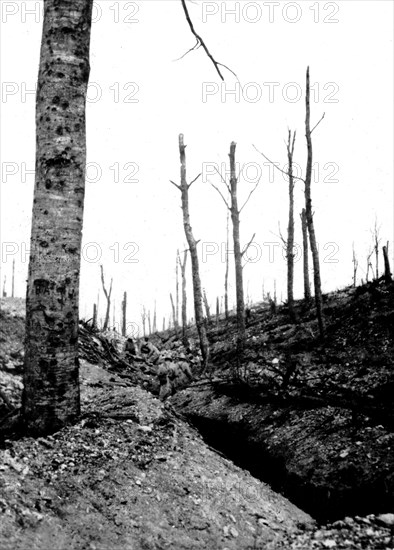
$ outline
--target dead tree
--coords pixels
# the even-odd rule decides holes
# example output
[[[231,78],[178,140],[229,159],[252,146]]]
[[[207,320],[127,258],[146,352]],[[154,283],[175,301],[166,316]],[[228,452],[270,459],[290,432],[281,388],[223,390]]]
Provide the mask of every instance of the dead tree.
[[[80,395],[78,370],[79,284],[84,198],[86,154],[85,105],[90,68],[89,58],[92,0],[72,0],[68,1],[46,0],[44,4],[44,15],[36,103],[36,165],[26,309],[26,328],[22,412],[26,430],[33,436],[55,431],[78,418],[80,411]]]
[[[176,266],[175,270],[176,274],[176,295],[175,297],[176,301],[175,308],[176,322],[176,326],[179,327],[179,265],[178,260],[179,254],[179,250],[177,250],[176,261]]]
[[[155,299],[154,306],[153,323],[152,329],[153,333],[156,333],[157,331],[157,312],[156,301]]]
[[[229,317],[228,298],[228,287],[229,265],[229,255],[228,251],[229,247],[229,224],[230,212],[227,207],[226,220],[226,247],[225,264],[225,268],[224,295],[225,317],[227,321]]]
[[[385,273],[384,278],[385,276],[385,281],[388,285],[392,280],[392,275],[390,269],[389,257],[388,254],[389,243],[388,240],[386,246],[382,246],[384,262],[385,269]]]
[[[93,305],[93,311],[92,324],[92,328],[95,329],[97,328],[97,306],[95,302]]]
[[[352,250],[352,254],[353,272],[353,287],[356,287],[357,281],[357,276],[358,262],[355,251],[354,243],[353,241]]]
[[[245,308],[243,282],[243,271],[242,260],[254,238],[255,233],[249,242],[241,252],[240,235],[240,213],[246,205],[258,185],[259,181],[250,192],[246,200],[241,208],[238,207],[238,202],[237,189],[238,179],[236,175],[235,162],[235,157],[236,143],[232,142],[230,146],[229,158],[230,162],[230,184],[223,177],[222,180],[227,188],[230,198],[230,205],[218,187],[211,183],[211,184],[220,195],[231,215],[233,231],[233,238],[235,269],[236,292],[237,314],[237,344],[238,352],[242,353],[246,337]]]
[[[104,266],[100,265],[101,273],[101,279],[103,291],[107,301],[106,313],[105,316],[103,330],[107,330],[109,325],[110,313],[111,298],[112,288],[113,279],[111,277],[111,280],[109,290],[107,290],[105,284],[103,267]]]
[[[123,337],[127,336],[126,335],[127,317],[127,292],[125,291],[123,296],[122,305],[122,328],[121,332]]]
[[[287,296],[289,313],[291,320],[296,321],[296,315],[294,307],[294,294],[293,290],[294,284],[294,188],[293,165],[294,146],[295,144],[296,132],[293,132],[293,137],[290,129],[288,135],[287,149],[288,161],[289,187],[289,208],[288,231],[286,247],[287,267]]]
[[[220,311],[219,298],[218,296],[216,299],[216,328],[218,328],[219,324]]]
[[[312,169],[313,154],[312,145],[312,133],[324,116],[319,121],[311,130],[310,125],[310,87],[309,66],[306,73],[306,98],[305,102],[306,106],[305,131],[307,146],[307,159],[305,179],[305,211],[308,230],[313,263],[315,302],[319,327],[320,337],[324,339],[325,333],[325,325],[323,313],[323,304],[321,287],[320,266],[318,250],[314,225],[314,221],[312,207],[311,189]]]
[[[211,320],[211,316],[210,309],[205,289],[203,289],[203,299],[206,315],[208,325],[209,324]]]
[[[149,311],[148,309],[147,318],[148,323],[149,337],[152,333],[151,316],[151,314],[150,309]]]
[[[208,365],[209,357],[209,345],[204,320],[202,304],[202,298],[201,283],[199,271],[199,265],[197,249],[197,241],[195,240],[190,222],[189,205],[189,190],[191,186],[198,178],[200,174],[188,184],[186,177],[186,161],[184,139],[183,134],[179,134],[179,141],[180,163],[181,163],[180,174],[181,183],[179,185],[171,181],[171,183],[181,191],[182,208],[184,229],[190,252],[192,268],[192,274],[194,301],[194,307],[196,323],[199,338],[204,371]]]
[[[172,312],[173,325],[175,330],[175,333],[178,334],[178,326],[176,318],[176,309],[172,294],[173,293],[170,293],[170,297]]]
[[[375,221],[374,228],[372,233],[373,239],[373,248],[375,255],[375,279],[377,280],[379,277],[379,246],[381,241],[380,234],[380,226],[377,225],[377,220],[375,217]]]
[[[143,328],[143,335],[145,338],[146,334],[146,323],[147,315],[145,306],[143,306],[142,313],[141,312],[141,317]]]
[[[187,334],[187,303],[186,280],[186,269],[187,257],[188,249],[184,249],[183,263],[178,255],[178,260],[180,267],[181,271],[182,285],[182,304],[181,308],[182,316],[182,340],[184,347],[188,347],[189,344]]]
[[[4,275],[3,283],[2,296],[3,298],[7,297],[6,286],[6,275]]]
[[[373,249],[374,248],[370,249],[367,255],[367,261],[366,259],[367,264],[366,275],[366,283],[370,282],[369,281],[369,271],[371,270],[373,277],[373,267],[371,262],[371,258],[373,254]]]
[[[165,317],[163,317],[163,322],[162,329],[163,333],[166,329],[165,321]]]

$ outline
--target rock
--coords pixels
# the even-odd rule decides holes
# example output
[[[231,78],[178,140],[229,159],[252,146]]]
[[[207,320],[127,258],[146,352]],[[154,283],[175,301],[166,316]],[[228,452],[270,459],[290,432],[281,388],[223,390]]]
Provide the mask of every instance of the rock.
[[[381,514],[377,516],[376,517],[376,523],[385,527],[389,528],[394,527],[394,514],[392,513],[384,513],[386,514]]]

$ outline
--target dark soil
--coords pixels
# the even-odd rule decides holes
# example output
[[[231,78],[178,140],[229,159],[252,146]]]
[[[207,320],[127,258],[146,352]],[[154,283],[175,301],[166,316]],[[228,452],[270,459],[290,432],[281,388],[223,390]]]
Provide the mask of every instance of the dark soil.
[[[234,344],[236,327],[233,321],[222,323],[210,331],[214,381],[210,384],[192,386],[173,397],[174,404],[200,431],[209,443],[279,491],[320,521],[332,521],[349,515],[394,512],[394,412],[393,401],[394,379],[394,299],[393,286],[377,281],[356,289],[350,288],[325,297],[325,312],[327,323],[327,336],[323,344],[319,339],[313,309],[299,302],[296,309],[301,322],[295,326],[289,323],[286,307],[281,307],[277,315],[272,315],[264,304],[257,306],[249,324],[246,348],[241,362],[237,357]]]

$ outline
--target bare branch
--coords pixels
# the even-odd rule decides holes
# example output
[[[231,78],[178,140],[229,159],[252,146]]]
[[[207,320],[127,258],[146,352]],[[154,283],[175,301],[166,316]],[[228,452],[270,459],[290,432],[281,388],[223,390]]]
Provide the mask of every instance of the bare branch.
[[[175,59],[174,61],[179,61],[181,60],[189,54],[189,53],[198,49],[201,47],[201,43],[197,40],[196,39],[196,44],[191,48],[187,51],[181,56],[180,57]]]
[[[226,206],[229,209],[227,210],[231,210],[231,209],[227,201],[222,193],[218,187],[213,184],[213,183],[209,181],[210,185],[219,193]]]
[[[220,177],[222,181],[226,186],[228,190],[228,191],[231,195],[231,190],[229,185],[228,183],[216,167],[215,165],[214,167],[215,171],[217,172]]]
[[[181,189],[180,185],[177,184],[171,180],[170,179],[170,183],[171,183],[180,190],[181,190]]]
[[[221,66],[226,69],[230,72],[239,80],[236,74],[227,66],[215,60],[214,58],[208,49],[203,39],[197,33],[194,28],[193,22],[191,20],[186,4],[186,0],[181,0],[182,5],[185,15],[187,21],[190,29],[195,38],[196,38],[197,44],[191,49],[187,53],[194,50],[199,48],[201,45],[204,50],[206,54],[211,61],[222,81],[224,81],[224,78],[220,69]]]
[[[323,113],[322,117],[320,119],[312,129],[310,132],[311,135],[314,130],[320,123],[324,118],[325,117],[325,113]]]
[[[244,255],[247,251],[253,241],[254,238],[256,234],[255,232],[252,237],[243,251],[242,250],[241,257],[243,257]]]
[[[241,213],[244,207],[245,207],[254,191],[255,191],[260,182],[260,178],[261,179],[260,177],[255,186],[250,192],[248,196],[243,205],[239,211],[239,213]]]
[[[253,146],[258,153],[260,154],[270,163],[279,171],[284,174],[288,177],[290,177],[290,174],[280,168],[263,153],[257,149],[255,145],[253,145]],[[293,179],[296,179],[301,181],[305,183],[305,180],[302,178],[293,175]]]
[[[188,185],[188,190],[194,182],[201,176],[201,173],[199,173]]]
[[[284,238],[281,232],[280,223],[278,220],[278,226],[279,234],[280,238],[285,246],[287,246],[287,242]]]

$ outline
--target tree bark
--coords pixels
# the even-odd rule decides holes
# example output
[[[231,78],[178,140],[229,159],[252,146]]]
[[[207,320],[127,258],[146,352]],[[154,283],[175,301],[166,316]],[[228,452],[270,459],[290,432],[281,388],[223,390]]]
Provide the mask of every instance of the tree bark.
[[[387,245],[382,247],[383,251],[384,262],[385,270],[385,282],[389,284],[392,280],[392,275],[390,270],[390,266],[388,254],[388,243],[387,241]]]
[[[231,216],[233,228],[234,257],[235,261],[236,296],[237,310],[238,349],[241,352],[245,342],[246,335],[245,314],[243,282],[242,255],[240,243],[240,227],[239,212],[237,194],[237,179],[235,169],[235,155],[236,143],[232,142],[230,146],[230,151],[229,155],[230,163],[230,180],[231,202]]]
[[[287,258],[287,294],[289,314],[292,321],[296,321],[296,316],[294,306],[294,295],[293,291],[294,285],[294,189],[293,166],[293,157],[296,134],[295,131],[292,138],[291,130],[288,131],[288,142],[287,146],[288,162],[289,188],[289,208],[288,231],[286,252]]]
[[[186,173],[186,161],[184,139],[183,134],[179,134],[179,147],[181,167],[180,172],[181,181],[180,186],[181,194],[184,229],[190,252],[192,269],[192,275],[194,302],[195,319],[199,338],[204,371],[208,365],[209,357],[209,347],[203,313],[201,283],[199,271],[199,265],[197,249],[197,243],[193,235],[192,228],[190,222],[188,190],[191,184],[187,184]]]
[[[323,310],[321,284],[319,257],[315,232],[312,208],[311,189],[312,163],[313,158],[312,143],[310,124],[310,89],[309,66],[306,73],[306,106],[305,131],[307,146],[307,161],[305,181],[305,208],[306,218],[309,235],[313,264],[314,276],[314,281],[315,301],[320,335],[323,339],[325,335],[325,326],[323,314]]]
[[[210,308],[209,305],[205,289],[203,289],[203,300],[206,313],[207,323],[209,324],[211,320]]]
[[[311,299],[311,294],[309,276],[309,256],[308,233],[305,208],[303,208],[300,215],[302,228],[303,246],[303,269],[304,291],[304,296],[305,300],[309,302]]]
[[[179,268],[178,264],[179,250],[177,250],[176,263],[176,267],[175,272],[176,270],[176,284],[175,309],[176,323],[177,329],[179,326]]]
[[[187,334],[187,304],[186,281],[186,273],[187,253],[187,249],[184,250],[183,262],[182,263],[179,256],[179,262],[181,270],[182,286],[182,309],[181,307],[182,315],[182,340],[184,347],[188,347],[189,344]]]
[[[80,412],[79,367],[78,358],[79,282],[86,156],[85,103],[90,69],[89,58],[92,0],[44,0],[44,17],[36,102],[36,155],[35,182],[26,306],[26,339],[22,411],[26,429],[32,436],[53,432],[76,420]]]
[[[94,302],[93,307],[93,312],[92,325],[93,329],[96,329],[97,327],[97,306]]]
[[[110,311],[111,300],[112,286],[113,280],[111,277],[110,287],[108,292],[105,286],[104,275],[103,267],[104,266],[100,265],[101,273],[101,278],[103,291],[105,295],[107,302],[106,314],[105,315],[103,330],[107,330],[109,325]]]
[[[353,286],[355,289],[357,282],[357,276],[358,262],[356,256],[354,245],[354,243],[353,242],[352,250],[352,254],[353,272]]]
[[[126,335],[127,315],[127,292],[124,292],[122,304],[122,336],[125,337]]]

